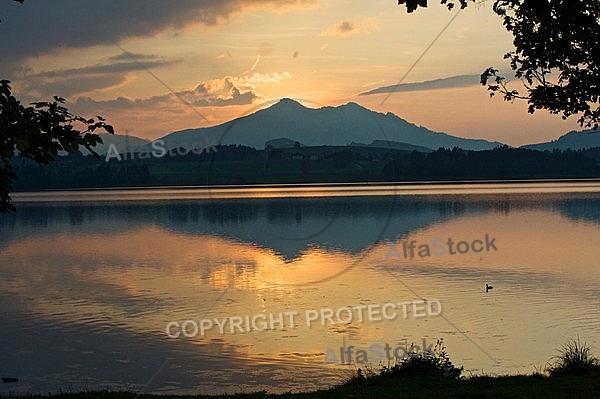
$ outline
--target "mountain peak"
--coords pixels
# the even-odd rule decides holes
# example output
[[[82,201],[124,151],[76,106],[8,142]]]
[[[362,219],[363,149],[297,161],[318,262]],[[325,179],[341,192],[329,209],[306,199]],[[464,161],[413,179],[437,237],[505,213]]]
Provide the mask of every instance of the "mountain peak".
[[[307,107],[298,101],[290,98],[282,98],[271,107],[284,107],[288,109],[328,109],[341,110],[339,109],[355,110],[359,109],[368,111],[369,110],[355,102],[349,102],[345,104],[338,106],[332,106],[310,107],[312,108]]]
[[[280,100],[265,108],[260,113],[266,112],[268,114],[277,114],[283,117],[294,117],[300,112],[307,110],[308,108],[303,105],[299,102],[293,99],[289,98],[281,98]]]
[[[299,104],[299,102],[291,98],[285,97],[284,97],[279,100],[279,103],[288,103]]]
[[[343,106],[351,108],[356,108],[367,109],[365,108],[359,104],[355,102],[348,102],[347,104],[343,105]]]
[[[305,108],[302,104],[297,101],[290,98],[282,98],[274,105],[277,106],[296,107],[301,108]]]

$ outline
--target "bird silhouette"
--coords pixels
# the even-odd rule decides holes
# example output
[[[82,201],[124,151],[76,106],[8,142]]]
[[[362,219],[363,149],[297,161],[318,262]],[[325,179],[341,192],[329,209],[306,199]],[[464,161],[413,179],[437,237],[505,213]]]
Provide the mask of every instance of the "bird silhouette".
[[[492,289],[493,289],[493,286],[489,285],[486,283],[485,290],[486,288],[486,292],[487,292]]]

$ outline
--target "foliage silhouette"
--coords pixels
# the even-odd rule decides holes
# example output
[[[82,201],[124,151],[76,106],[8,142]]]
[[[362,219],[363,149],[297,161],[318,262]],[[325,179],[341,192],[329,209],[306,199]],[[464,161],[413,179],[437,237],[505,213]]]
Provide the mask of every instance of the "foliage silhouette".
[[[498,74],[498,69],[489,66],[481,75],[481,85],[487,85],[491,97],[499,92],[507,102],[522,98],[529,103],[528,112],[533,113],[537,110],[545,109],[552,114],[560,114],[564,120],[571,116],[579,115],[578,124],[587,127],[597,127],[600,120],[600,53],[597,49],[600,44],[600,0],[494,0],[493,10],[502,20],[504,26],[513,36],[514,50],[505,54],[504,58],[508,60],[516,78],[522,82],[524,92],[510,87],[506,78]],[[427,7],[427,0],[398,0],[399,5],[405,4],[409,13],[420,7]],[[441,0],[450,10],[454,7],[455,1]],[[465,8],[471,0],[459,0],[460,7]]]
[[[13,162],[15,154],[21,159],[30,159],[39,164],[47,164],[55,160],[61,151],[69,153],[77,152],[81,146],[85,147],[93,154],[98,157],[92,147],[103,141],[94,131],[101,129],[111,134],[115,131],[111,125],[106,124],[105,119],[99,116],[95,118],[87,118],[71,114],[64,105],[65,99],[55,96],[53,102],[36,102],[26,108],[12,94],[9,80],[1,80],[0,85],[0,132],[2,136],[0,143],[0,213],[5,213],[16,210],[11,201],[10,195],[13,181],[17,179],[17,175],[13,170]]]

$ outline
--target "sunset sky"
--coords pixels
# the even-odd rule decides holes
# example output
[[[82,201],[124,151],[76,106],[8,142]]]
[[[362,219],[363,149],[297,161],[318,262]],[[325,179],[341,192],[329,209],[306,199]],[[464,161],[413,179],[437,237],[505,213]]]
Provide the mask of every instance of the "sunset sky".
[[[86,116],[101,115],[114,125],[117,133],[153,139],[181,129],[212,126],[255,111],[283,97],[293,98],[310,107],[344,104],[351,101],[380,112],[391,112],[415,124],[461,137],[495,140],[514,145],[547,141],[572,130],[580,130],[575,117],[565,121],[544,111],[528,114],[525,102],[505,103],[499,98],[490,99],[487,90],[479,84],[479,74],[490,65],[507,71],[503,55],[512,48],[511,38],[491,9],[492,1],[469,7],[461,12],[411,71],[394,93],[363,94],[372,90],[396,85],[455,15],[437,2],[410,15],[393,0],[280,0],[128,1],[26,0],[24,5],[9,1],[0,2],[0,79],[10,79],[16,96],[26,102],[51,99],[54,94],[67,98],[69,109]]]

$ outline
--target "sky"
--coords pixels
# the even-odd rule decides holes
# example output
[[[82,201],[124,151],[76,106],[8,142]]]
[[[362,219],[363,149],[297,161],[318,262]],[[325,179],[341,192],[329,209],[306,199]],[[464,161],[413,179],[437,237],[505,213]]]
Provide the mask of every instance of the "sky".
[[[50,100],[56,95],[66,98],[69,111],[86,116],[102,115],[115,127],[116,132],[154,140],[176,130],[213,126],[254,112],[282,98],[292,98],[312,108],[343,105],[351,101],[378,112],[391,112],[415,124],[461,137],[494,140],[515,146],[552,140],[571,130],[581,130],[574,116],[566,121],[543,110],[529,115],[526,102],[505,103],[500,97],[490,98],[486,88],[479,84],[479,75],[489,66],[511,73],[503,55],[512,49],[512,38],[492,10],[491,0],[460,10],[449,11],[437,1],[410,14],[394,0],[180,0],[172,2],[156,0],[105,0],[96,2],[75,0],[26,0],[23,5],[5,0],[0,5],[0,79],[10,79],[14,94],[25,103]],[[513,81],[514,88],[519,88],[520,81]]]

